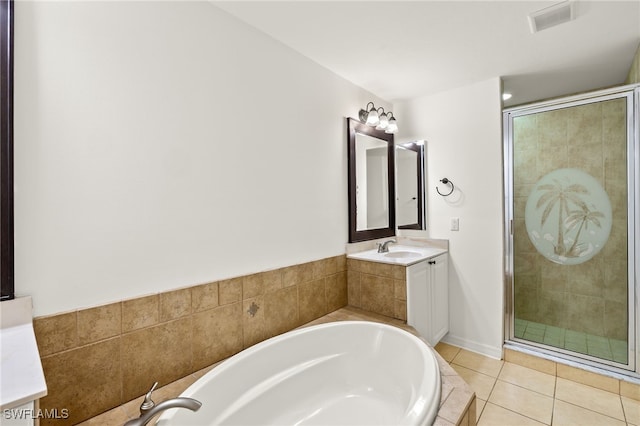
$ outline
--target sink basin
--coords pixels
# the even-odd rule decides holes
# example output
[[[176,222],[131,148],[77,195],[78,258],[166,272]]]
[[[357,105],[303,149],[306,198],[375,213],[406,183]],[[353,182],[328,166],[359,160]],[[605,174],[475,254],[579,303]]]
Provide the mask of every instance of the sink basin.
[[[387,253],[378,253],[376,249],[371,249],[355,253],[348,254],[347,258],[397,265],[401,265],[408,266],[422,261],[429,258],[446,252],[446,249],[425,246],[401,245],[392,245]]]
[[[421,253],[412,251],[393,251],[385,254],[384,255],[385,257],[396,258],[406,258],[417,257],[421,256]]]

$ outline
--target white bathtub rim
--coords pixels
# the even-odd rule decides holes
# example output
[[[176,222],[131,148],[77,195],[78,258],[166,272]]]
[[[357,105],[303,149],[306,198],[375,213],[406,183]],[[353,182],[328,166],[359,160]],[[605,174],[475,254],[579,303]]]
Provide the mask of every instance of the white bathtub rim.
[[[280,345],[284,341],[296,338],[298,336],[325,329],[348,326],[359,326],[372,327],[401,335],[420,348],[422,353],[427,354],[428,359],[433,362],[434,374],[434,380],[430,382],[432,386],[427,390],[436,402],[423,400],[422,404],[414,403],[409,409],[407,414],[409,418],[415,419],[419,425],[429,424],[435,420],[439,407],[441,391],[441,379],[437,359],[431,347],[422,339],[401,328],[386,324],[370,321],[349,321],[337,321],[299,328],[270,338],[245,349],[221,362],[186,389],[180,396],[185,397],[190,397],[198,399],[197,395],[209,382],[246,358],[253,356],[258,352],[275,345]],[[158,419],[157,426],[171,425],[172,419],[179,409],[169,409]],[[428,405],[427,409],[422,412],[410,413],[420,406]],[[201,401],[204,405],[207,401]]]

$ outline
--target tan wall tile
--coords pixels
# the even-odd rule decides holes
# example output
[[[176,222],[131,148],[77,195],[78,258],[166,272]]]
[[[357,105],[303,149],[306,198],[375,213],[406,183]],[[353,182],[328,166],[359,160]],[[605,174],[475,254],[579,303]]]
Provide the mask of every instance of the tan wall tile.
[[[324,274],[325,276],[329,276],[337,273],[338,271],[338,262],[337,257],[330,257],[323,260],[324,262]]]
[[[627,333],[628,327],[628,323],[627,302],[621,303],[605,300],[604,305],[605,305],[604,318],[604,332],[607,337],[611,339],[616,339],[626,341],[628,337]]]
[[[298,287],[298,301],[299,319],[301,324],[307,323],[328,313],[326,307],[327,306],[324,279],[318,279],[307,283],[300,284]]]
[[[43,358],[42,363],[48,390],[48,395],[40,400],[40,408],[44,410],[58,410],[67,409],[70,416],[66,419],[41,419],[41,426],[54,425],[69,425],[78,423],[121,404],[122,400],[122,378],[120,366],[120,338],[115,338]]]
[[[122,331],[122,305],[120,302],[87,309],[79,310],[77,314],[78,320],[78,337],[79,345],[83,345],[116,336],[120,335]]]
[[[380,276],[388,278],[393,278],[394,269],[394,265],[389,264],[372,262],[374,264],[373,268],[374,274]]]
[[[406,301],[407,297],[406,280],[401,280],[395,279],[393,280],[394,284],[394,298],[400,300]]]
[[[395,279],[404,280],[406,281],[406,267],[401,265],[393,265],[392,277]]]
[[[123,400],[128,401],[139,396],[147,391],[156,380],[162,386],[186,375],[193,371],[191,349],[192,345],[191,316],[129,333],[122,336],[122,366]]]
[[[356,307],[361,307],[361,273],[356,271],[348,270],[347,273],[348,299],[348,305]]]
[[[265,295],[265,316],[267,336],[271,337],[290,330],[300,325],[299,321],[297,287],[293,286],[291,287],[286,287],[282,289]]]
[[[243,277],[243,288],[242,292],[243,296],[243,299],[250,299],[264,294],[264,273],[258,273]]]
[[[327,311],[332,312],[345,306],[348,304],[347,283],[347,276],[346,272],[342,271],[341,272],[325,277],[325,286],[327,301]]]
[[[243,277],[239,277],[225,280],[219,282],[219,304],[224,305],[239,302],[242,300]]]
[[[313,272],[311,263],[306,263],[283,268],[283,286],[286,287],[294,286],[300,284],[311,281],[313,278]]]
[[[186,288],[159,294],[159,300],[160,308],[159,317],[160,321],[163,322],[183,317],[191,314],[192,308],[192,293],[191,288]]]
[[[393,317],[401,320],[406,321],[407,319],[407,306],[406,301],[395,299],[394,302],[394,312]]]
[[[242,314],[243,318],[243,347],[246,348],[267,339],[264,309],[264,296],[260,296],[253,298],[243,300],[243,310]],[[254,311],[253,315],[249,312]]]
[[[348,271],[359,272],[361,271],[360,267],[362,262],[356,259],[348,258],[346,259],[347,269]]]
[[[363,261],[359,261],[359,269],[363,274],[376,275],[377,270],[376,263],[374,262]]]
[[[116,425],[122,425],[130,419],[130,418],[121,406],[115,408],[95,417],[93,417],[85,421],[78,424],[80,426],[93,426]]]
[[[242,303],[235,303],[198,313],[193,315],[193,359],[194,371],[203,368],[232,355],[243,349],[242,324]]]
[[[288,331],[300,325],[302,319],[306,321],[347,305],[347,260],[345,254],[295,266],[133,299],[112,304],[53,316],[35,319],[34,324],[41,353],[48,372],[48,381],[51,395],[45,404],[58,401],[79,400],[72,394],[51,391],[57,389],[61,372],[73,366],[62,383],[74,383],[89,375],[97,381],[108,383],[110,392],[103,393],[108,403],[97,403],[101,411],[142,394],[157,380],[163,384],[187,375],[192,371],[208,366],[268,337]],[[74,405],[73,424],[96,414],[94,406],[88,407],[81,401]],[[97,361],[110,371],[102,373],[91,364],[91,360],[104,358],[115,364],[118,371],[114,373],[108,362]],[[248,312],[253,302],[259,307],[253,317]],[[284,288],[283,275],[286,270],[290,288]],[[299,291],[302,304],[308,308],[299,314]],[[85,391],[84,395],[92,396],[92,391]],[[75,349],[80,343],[89,345]],[[58,356],[52,354],[66,350]],[[106,339],[96,344],[90,343]]]
[[[264,289],[265,294],[279,290],[283,288],[283,269],[274,270],[261,273],[262,277],[263,277]]]
[[[218,282],[213,282],[192,287],[192,306],[193,312],[199,312],[217,307],[219,304],[219,287]]]
[[[324,278],[325,274],[325,263],[323,260],[320,260],[316,261],[310,262],[311,276],[313,280]]]
[[[151,326],[157,324],[159,319],[159,299],[158,294],[154,295],[122,301],[122,331],[124,333]]]
[[[77,312],[70,312],[51,316],[35,318],[33,324],[40,355],[42,357],[73,348],[78,345]]]
[[[393,299],[394,290],[393,279],[370,275],[363,273],[361,279],[361,301],[362,309],[373,312],[392,317],[394,314],[394,297]]]

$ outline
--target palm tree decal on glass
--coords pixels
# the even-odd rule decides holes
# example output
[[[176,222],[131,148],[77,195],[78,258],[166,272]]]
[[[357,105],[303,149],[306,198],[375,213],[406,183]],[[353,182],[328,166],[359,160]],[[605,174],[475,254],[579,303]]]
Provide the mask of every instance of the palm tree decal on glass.
[[[575,210],[570,213],[565,222],[566,226],[569,228],[575,228],[577,225],[577,233],[574,239],[572,246],[568,249],[567,254],[572,257],[577,257],[583,249],[578,244],[581,233],[583,229],[588,230],[589,223],[591,223],[598,227],[602,227],[600,219],[604,219],[604,214],[598,211],[591,211],[586,207],[580,210]]]
[[[550,260],[564,264],[575,264],[584,262],[599,252],[608,238],[611,226],[611,207],[607,194],[596,179],[581,170],[575,169],[559,169],[541,178],[528,198],[525,214],[525,220],[530,239],[538,251]]]

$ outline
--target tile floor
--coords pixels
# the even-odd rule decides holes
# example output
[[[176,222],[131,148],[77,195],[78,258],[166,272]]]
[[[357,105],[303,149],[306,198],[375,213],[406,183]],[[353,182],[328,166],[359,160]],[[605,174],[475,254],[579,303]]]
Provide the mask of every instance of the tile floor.
[[[541,372],[512,363],[493,359],[446,344],[440,343],[435,347],[438,352],[475,391],[477,399],[476,413],[479,426],[498,425],[595,425],[601,426],[614,425],[640,425],[640,401]]]
[[[612,361],[627,364],[628,354],[628,347],[626,341],[614,339],[547,325],[520,319],[515,319],[515,336],[526,340],[558,347]]]

